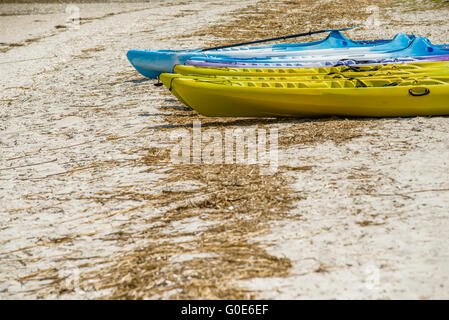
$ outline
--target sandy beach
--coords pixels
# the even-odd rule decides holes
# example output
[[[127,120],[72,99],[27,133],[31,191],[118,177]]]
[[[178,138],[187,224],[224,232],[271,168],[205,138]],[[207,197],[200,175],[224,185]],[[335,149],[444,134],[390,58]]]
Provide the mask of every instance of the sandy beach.
[[[138,74],[126,59],[126,51],[135,48],[198,48],[311,30],[360,24],[359,28],[344,33],[354,39],[392,38],[398,31],[427,37],[434,43],[449,43],[449,5],[426,1],[362,1],[360,8],[348,8],[348,0],[316,7],[313,1],[172,1],[93,3],[37,3],[0,3],[0,299],[405,299],[449,299],[449,118],[441,117],[362,119],[216,119],[203,117],[183,105],[164,88]],[[174,164],[169,157],[173,133],[191,131],[193,122],[200,121],[203,128],[222,131],[237,128],[278,129],[279,165],[275,174],[261,174],[257,165]]]

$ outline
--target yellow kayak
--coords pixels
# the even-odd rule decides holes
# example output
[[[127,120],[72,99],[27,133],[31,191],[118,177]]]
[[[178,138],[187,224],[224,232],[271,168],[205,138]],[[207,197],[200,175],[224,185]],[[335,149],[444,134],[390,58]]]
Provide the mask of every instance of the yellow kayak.
[[[174,68],[174,73],[186,75],[217,76],[249,76],[272,77],[288,77],[307,76],[321,74],[331,74],[340,73],[350,75],[354,75],[358,73],[373,74],[380,72],[395,74],[402,73],[429,73],[449,70],[449,61],[443,62],[428,62],[405,64],[394,64],[378,65],[354,67],[333,67],[311,68],[283,68],[279,69],[273,68],[225,68],[199,67],[183,65],[176,65]]]
[[[219,76],[204,75],[198,76],[174,74],[161,74],[160,79],[176,98],[186,105],[192,107],[181,96],[172,85],[172,82],[174,78],[190,79],[202,81],[220,80],[227,81],[234,81],[259,82],[261,81],[266,82],[292,82],[290,81],[304,82],[322,80],[320,81],[343,79],[349,79],[351,80],[357,78],[361,80],[369,78],[371,80],[387,79],[395,82],[410,79],[416,80],[429,77],[430,75],[426,74],[415,74],[407,73],[399,76],[399,75],[392,76],[387,73],[376,73],[374,77],[370,74],[366,75],[363,73],[358,73],[352,78],[345,74],[335,74],[331,75],[323,74],[318,74],[305,76],[285,77],[256,77],[234,76],[225,76],[217,75]],[[449,72],[446,71],[437,73],[431,75],[433,77],[437,76],[441,77],[444,76],[449,76]]]
[[[396,78],[374,79],[370,78],[347,80],[274,81],[242,81],[186,77],[175,77],[169,74],[160,74],[161,81],[183,101],[204,116],[231,117],[274,117],[278,116],[315,117],[332,115],[351,116],[385,117],[394,116],[416,116],[449,115],[449,77],[435,77],[402,79]]]
[[[341,80],[358,78],[362,79],[366,78],[375,79],[383,79],[385,78],[399,80],[403,79],[416,78],[439,77],[449,76],[449,69],[445,70],[439,69],[427,69],[425,73],[416,73],[404,71],[393,72],[361,72],[339,73],[332,73],[328,74],[324,73],[310,74],[287,76],[269,76],[265,75],[261,76],[233,75],[217,75],[211,74],[197,75],[191,74],[187,75],[174,73],[165,74],[160,78],[164,77],[165,81],[172,78],[195,79],[202,80],[219,80],[242,81],[273,81],[278,82],[287,81],[300,81],[323,80]]]

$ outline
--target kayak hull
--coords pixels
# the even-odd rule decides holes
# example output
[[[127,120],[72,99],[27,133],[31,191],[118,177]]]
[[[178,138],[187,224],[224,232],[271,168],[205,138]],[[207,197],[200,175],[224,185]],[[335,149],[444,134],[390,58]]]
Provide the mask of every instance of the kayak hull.
[[[410,94],[410,90],[424,89],[415,85],[391,87],[347,88],[289,88],[283,83],[278,87],[272,85],[268,87],[252,86],[233,86],[211,81],[199,81],[191,79],[173,78],[170,85],[188,105],[203,115],[213,117],[320,117],[333,115],[342,116],[369,117],[398,117],[444,115],[449,115],[449,87],[447,83],[428,86],[429,94],[422,96],[415,96]]]
[[[167,52],[158,52],[142,50],[129,50],[127,53],[127,57],[130,62],[135,69],[141,74],[146,77],[154,79],[158,78],[159,74],[163,72],[172,72],[174,66],[179,64],[183,64],[199,50],[184,51],[180,52],[173,51]]]

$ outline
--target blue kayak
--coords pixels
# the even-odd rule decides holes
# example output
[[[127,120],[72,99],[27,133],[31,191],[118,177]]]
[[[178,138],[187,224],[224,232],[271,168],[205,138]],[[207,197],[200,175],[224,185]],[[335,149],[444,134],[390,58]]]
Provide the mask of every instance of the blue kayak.
[[[442,46],[433,46],[427,38],[417,37],[411,41],[407,47],[401,49],[381,51],[375,50],[366,51],[354,50],[350,48],[343,51],[339,49],[331,51],[326,50],[304,51],[294,54],[285,54],[274,56],[258,57],[260,56],[237,57],[232,57],[216,55],[209,55],[208,57],[200,56],[191,57],[188,61],[184,61],[184,63],[191,64],[192,61],[203,61],[219,63],[237,63],[276,64],[314,62],[326,60],[357,59],[388,59],[412,57],[437,56],[449,55],[449,50]]]
[[[185,64],[188,60],[203,59],[222,59],[221,62],[233,61],[237,59],[250,59],[254,58],[261,59],[272,59],[317,54],[322,58],[329,55],[347,55],[349,50],[355,53],[362,54],[373,52],[381,52],[399,50],[409,47],[416,37],[412,35],[398,34],[393,39],[387,40],[355,41],[347,38],[338,31],[334,30],[325,38],[318,41],[303,43],[282,44],[255,46],[246,46],[218,49],[205,51],[200,49],[184,50],[129,50],[127,54],[127,58],[137,71],[143,75],[150,78],[157,78],[161,72],[172,72],[175,65],[180,64]],[[425,40],[430,44],[429,40]]]

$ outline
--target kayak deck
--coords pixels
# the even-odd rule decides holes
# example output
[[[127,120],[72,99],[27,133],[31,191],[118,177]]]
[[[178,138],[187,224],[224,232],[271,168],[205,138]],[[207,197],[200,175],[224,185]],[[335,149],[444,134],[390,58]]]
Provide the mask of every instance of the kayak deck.
[[[388,72],[395,73],[399,72],[422,73],[432,72],[430,70],[449,70],[449,62],[444,62],[426,62],[403,64],[392,64],[378,65],[356,66],[328,67],[310,68],[247,68],[203,67],[184,65],[177,65],[173,68],[175,73],[186,75],[204,75],[237,76],[266,76],[273,77],[280,76],[285,77],[290,76],[294,77],[297,76],[321,74],[341,73],[350,74],[369,72],[374,73],[383,72]]]

